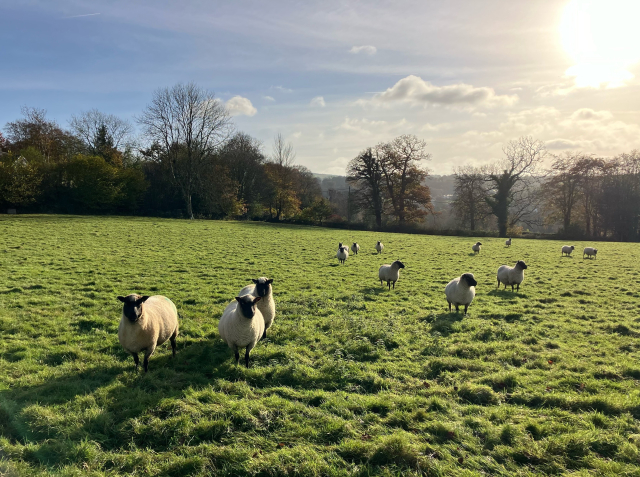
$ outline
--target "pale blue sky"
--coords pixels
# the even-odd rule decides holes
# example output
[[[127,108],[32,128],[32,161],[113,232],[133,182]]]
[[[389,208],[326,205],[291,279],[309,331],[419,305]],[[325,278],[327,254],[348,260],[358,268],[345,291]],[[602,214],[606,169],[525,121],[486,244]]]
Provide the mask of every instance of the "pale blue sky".
[[[583,52],[566,47],[567,21],[573,26],[570,8],[591,16],[591,31],[601,30],[616,41],[617,30],[626,31],[624,20],[635,17],[636,0],[477,0],[365,2],[347,1],[272,2],[256,1],[213,2],[207,1],[17,1],[0,0],[0,126],[20,116],[21,105],[42,107],[64,127],[72,114],[93,108],[131,119],[149,102],[154,89],[191,80],[216,92],[234,110],[236,127],[262,140],[268,153],[273,136],[280,131],[295,145],[298,162],[317,172],[342,173],[348,160],[363,148],[408,132],[426,139],[433,157],[429,166],[435,173],[450,173],[453,166],[468,162],[481,164],[501,156],[502,142],[527,133],[547,142],[551,151],[576,150],[609,156],[640,147],[640,50],[623,51],[616,65],[593,63]],[[604,44],[594,35],[600,53],[609,59],[614,43]],[[565,74],[570,69],[591,72],[575,77]],[[588,10],[600,2],[607,11]],[[594,77],[593,70],[608,72],[612,74]],[[635,38],[621,37],[620,42],[634,43]]]

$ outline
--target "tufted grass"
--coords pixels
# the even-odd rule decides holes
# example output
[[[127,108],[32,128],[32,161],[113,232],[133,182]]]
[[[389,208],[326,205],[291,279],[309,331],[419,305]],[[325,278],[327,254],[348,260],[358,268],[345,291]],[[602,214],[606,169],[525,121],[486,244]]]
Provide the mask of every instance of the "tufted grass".
[[[477,257],[471,252],[472,238],[383,234],[257,223],[56,216],[0,217],[0,475],[214,475],[389,476],[412,475],[640,475],[640,244],[600,243],[597,261],[581,259],[582,242],[570,258],[560,257],[561,242],[514,239],[510,249],[499,239],[482,238],[483,250]],[[116,334],[121,308],[115,296],[132,292],[168,295],[183,316],[175,361],[167,343],[155,351],[148,375],[133,370],[133,361],[120,348]],[[273,276],[278,313],[269,337],[253,351],[251,368],[235,367],[231,352],[217,336],[217,320],[225,306],[251,276]],[[449,314],[443,292],[446,282],[464,272],[473,272],[480,285],[468,316]],[[530,265],[520,293],[495,291],[495,272],[500,264],[514,264],[520,258]],[[396,259],[406,264],[395,290],[388,291],[376,282],[378,265]],[[338,241],[361,243],[361,253],[340,267],[334,257]],[[382,257],[373,252],[378,238],[386,245]]]

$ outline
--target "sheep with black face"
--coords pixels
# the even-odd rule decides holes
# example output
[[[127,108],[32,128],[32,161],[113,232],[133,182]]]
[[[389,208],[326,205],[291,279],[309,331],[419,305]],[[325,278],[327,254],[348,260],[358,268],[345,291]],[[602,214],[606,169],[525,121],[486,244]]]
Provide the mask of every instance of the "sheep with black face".
[[[356,255],[357,255],[360,249],[359,243],[355,242],[351,245],[351,251]]]
[[[265,326],[264,334],[262,335],[261,340],[267,337],[267,331],[271,326],[275,317],[276,309],[272,291],[273,278],[262,277],[252,280],[254,284],[245,286],[238,294],[238,296],[249,295],[256,297],[260,297],[261,299],[258,303],[257,307],[263,315]]]
[[[464,274],[450,281],[445,288],[445,293],[449,308],[450,313],[452,310],[452,305],[455,305],[456,313],[459,312],[459,306],[464,305],[464,313],[466,314],[469,306],[475,297],[475,286],[477,286],[477,282],[472,273],[464,273]]]
[[[143,364],[144,372],[148,372],[148,360],[158,346],[170,339],[173,357],[176,353],[176,340],[178,333],[178,314],[175,304],[166,297],[160,295],[150,296],[144,296],[132,294],[125,297],[121,296],[116,297],[123,303],[123,310],[118,332],[118,336],[120,343],[126,351],[132,355],[137,369],[139,362],[138,353],[145,351]]]
[[[381,241],[377,241],[375,248],[378,253],[381,253],[383,251],[384,247],[384,246]]]
[[[246,348],[245,355],[245,364],[248,369],[249,365],[249,357],[252,350],[263,335],[265,330],[265,325],[262,313],[257,309],[256,305],[262,298],[251,295],[237,296],[225,309],[219,322],[218,329],[221,337],[234,352],[236,365],[239,363],[239,348]]]
[[[514,267],[510,267],[506,265],[502,265],[497,272],[498,289],[501,283],[503,283],[506,290],[507,285],[511,285],[513,291],[516,285],[519,292],[519,287],[524,279],[524,270],[528,268],[524,261],[521,260],[516,263]]]
[[[349,256],[348,247],[344,246],[340,242],[339,247],[339,248],[336,254],[336,256],[341,264],[345,264],[346,260]]]
[[[379,279],[382,285],[385,280],[390,290],[391,288],[391,283],[393,283],[393,289],[395,289],[395,283],[399,278],[400,274],[400,270],[406,267],[401,261],[397,260],[390,265],[384,263],[379,269]]]
[[[472,250],[477,254],[480,252],[482,243],[478,241],[473,245],[472,246]]]

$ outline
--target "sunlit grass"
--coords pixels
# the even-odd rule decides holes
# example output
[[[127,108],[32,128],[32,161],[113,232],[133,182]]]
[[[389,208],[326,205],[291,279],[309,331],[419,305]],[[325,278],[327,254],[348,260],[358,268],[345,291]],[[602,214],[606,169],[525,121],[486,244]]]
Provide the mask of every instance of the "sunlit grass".
[[[472,256],[473,238],[384,234],[250,223],[148,219],[37,216],[0,218],[0,473],[67,475],[526,475],[570,472],[639,475],[640,358],[640,244],[599,243],[597,260],[582,260],[579,242],[572,258],[560,257],[561,242],[514,239],[510,249],[500,240],[483,237],[481,254]],[[175,302],[183,318],[175,361],[166,343],[151,357],[149,374],[134,372],[132,359],[120,348],[116,333],[122,307],[115,296],[134,292],[166,295]],[[273,276],[277,315],[268,340],[255,348],[250,369],[234,365],[232,353],[217,336],[217,319],[236,292],[254,276]],[[464,272],[473,272],[480,285],[468,316],[449,314],[443,291],[447,281]],[[523,258],[529,266],[520,293],[495,289],[496,269]],[[394,291],[376,281],[378,266],[397,259],[406,264]],[[358,241],[363,249],[342,267],[334,256],[338,243]],[[374,252],[376,239],[386,244],[381,257]]]

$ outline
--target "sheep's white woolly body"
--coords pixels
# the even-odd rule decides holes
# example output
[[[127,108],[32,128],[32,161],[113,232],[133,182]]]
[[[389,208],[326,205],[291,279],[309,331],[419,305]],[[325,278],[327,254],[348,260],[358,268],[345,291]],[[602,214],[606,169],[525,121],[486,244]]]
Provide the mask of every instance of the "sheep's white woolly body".
[[[512,285],[512,291],[514,286],[517,286],[518,290],[520,285],[524,279],[524,270],[528,266],[522,261],[518,261],[514,267],[503,265],[499,268],[497,273],[498,287],[499,287],[501,283],[505,285],[505,289],[507,285]]]
[[[509,240],[508,238],[505,242],[505,244],[507,247],[511,246],[512,241],[510,237]]]
[[[473,283],[477,283],[472,274],[466,274],[449,281],[445,288],[445,293],[449,306],[451,312],[451,305],[455,306],[457,312],[459,306],[465,306],[465,314],[468,308],[475,296],[475,285],[470,285],[468,280],[471,279]],[[470,278],[462,278],[466,275]]]
[[[341,246],[338,250],[336,256],[338,259],[340,263],[344,263],[348,257],[349,256],[348,249],[347,247],[343,246]]]
[[[562,247],[562,255],[567,254],[569,257],[575,248],[574,246],[568,246],[566,245]]]
[[[265,325],[265,333],[272,326],[276,312],[275,302],[273,298],[272,287],[269,283],[267,294],[258,302],[257,306],[258,310],[262,313]],[[242,296],[248,294],[255,297],[258,296],[255,284],[245,286],[239,293],[238,296]],[[266,281],[266,277],[262,277],[257,280]]]
[[[263,335],[265,330],[265,325],[263,315],[256,306],[254,317],[250,318],[245,317],[237,300],[233,300],[225,309],[219,323],[218,328],[220,336],[234,352],[238,360],[238,348],[246,348],[246,353],[245,357],[248,368],[249,354]]]
[[[118,336],[120,343],[126,351],[133,355],[137,366],[137,353],[145,350],[145,369],[149,358],[154,352],[157,347],[171,338],[175,340],[178,334],[178,312],[173,302],[164,296],[157,295],[150,297],[141,304],[141,314],[136,322],[132,322],[123,314],[119,325]]]
[[[472,249],[475,253],[479,253],[481,249],[481,242],[478,242],[473,245],[472,244]]]
[[[351,246],[351,251],[355,254],[357,255],[360,249],[360,248],[359,244],[355,243],[354,242]]]
[[[593,257],[596,258],[597,256],[597,249],[592,247],[585,247],[583,251],[583,259],[585,255],[589,257]]]
[[[395,288],[395,283],[399,278],[400,273],[400,269],[406,267],[400,261],[396,261],[391,264],[392,265],[384,264],[379,268],[379,277],[381,284],[386,281],[390,289],[391,287],[391,283],[393,283],[393,288]]]
[[[379,254],[380,253],[383,251],[384,247],[384,245],[379,241],[378,241],[375,247]]]

